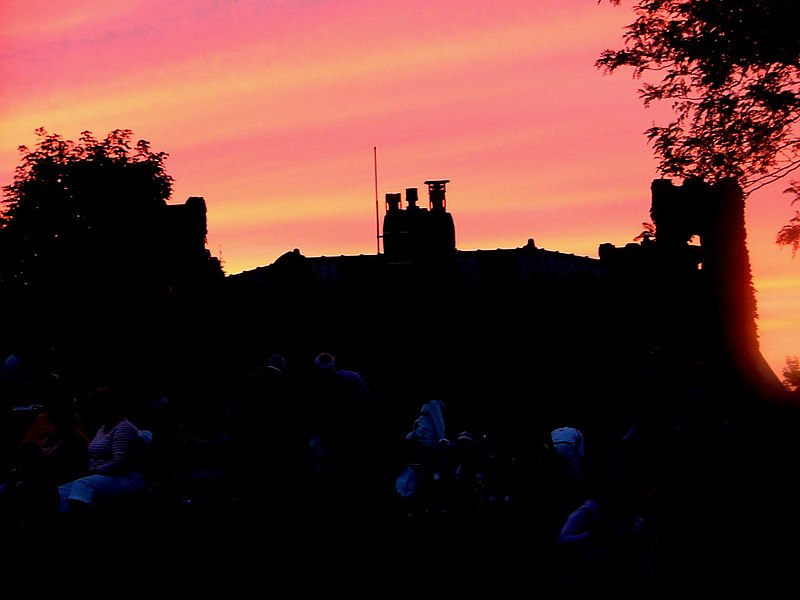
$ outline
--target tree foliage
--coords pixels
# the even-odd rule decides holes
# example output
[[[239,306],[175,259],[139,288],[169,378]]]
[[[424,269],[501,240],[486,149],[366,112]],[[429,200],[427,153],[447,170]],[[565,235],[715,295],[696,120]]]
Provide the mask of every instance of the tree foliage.
[[[660,101],[669,101],[675,118],[666,125],[654,125],[645,132],[659,160],[659,171],[666,177],[696,177],[713,183],[727,177],[736,177],[746,195],[787,176],[800,167],[800,139],[797,126],[800,115],[800,43],[795,20],[796,3],[791,0],[642,0],[633,5],[636,20],[625,28],[623,49],[603,51],[595,65],[608,74],[626,66],[632,68],[634,77],[643,80],[639,92],[645,106]],[[778,234],[777,243],[792,245],[796,251],[800,231],[800,222],[795,218]],[[800,187],[794,182],[786,191],[795,195],[793,202],[800,201]],[[612,4],[619,5],[621,0],[609,0]]]
[[[38,128],[35,147],[20,146],[21,158],[12,183],[5,186],[0,224],[0,310],[7,318],[3,341],[35,341],[56,349],[60,361],[76,372],[93,369],[104,376],[137,366],[145,353],[153,369],[176,364],[176,355],[201,352],[211,334],[206,313],[224,277],[220,264],[205,248],[207,230],[205,200],[191,197],[183,204],[169,206],[173,180],[165,168],[166,153],[153,151],[146,140],[134,142],[130,129],[115,129],[102,139],[85,130],[76,142]]]
[[[800,211],[795,211],[795,215],[791,218],[787,224],[782,227],[777,236],[777,244],[791,247],[793,256],[796,256],[800,248]],[[791,186],[784,191],[794,195],[796,199],[800,198],[800,182],[793,182]]]
[[[794,392],[800,390],[800,357],[796,356],[786,356],[786,364],[782,371],[784,386],[790,391]]]
[[[655,240],[656,236],[656,228],[655,224],[651,221],[647,222],[642,222],[643,229],[638,235],[634,237],[634,241],[650,241]]]
[[[13,315],[5,337],[44,338],[52,340],[94,340],[99,352],[108,352],[111,343],[156,322],[168,285],[163,253],[163,218],[174,182],[163,166],[168,154],[152,151],[147,141],[132,142],[132,131],[118,128],[101,140],[85,130],[76,142],[38,128],[35,147],[20,146],[21,159],[11,183],[3,187],[3,209],[0,225],[0,305],[5,315]]]
[[[132,144],[132,131],[124,129],[113,130],[103,139],[97,139],[90,131],[83,131],[77,143],[40,128],[36,130],[38,140],[34,148],[20,146],[21,161],[16,169],[13,182],[3,188],[5,209],[0,222],[0,246],[3,251],[0,277],[7,288],[32,289],[57,281],[64,272],[86,271],[93,266],[99,268],[98,261],[107,263],[141,251],[141,227],[158,208],[165,205],[172,192],[172,177],[164,170],[165,152],[153,152],[145,139]]]

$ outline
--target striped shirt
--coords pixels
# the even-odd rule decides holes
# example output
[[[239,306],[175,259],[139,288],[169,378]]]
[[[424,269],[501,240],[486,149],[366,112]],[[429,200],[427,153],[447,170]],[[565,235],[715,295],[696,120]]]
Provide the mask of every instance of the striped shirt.
[[[136,470],[136,464],[140,451],[140,443],[139,430],[126,418],[115,425],[109,432],[105,432],[104,427],[100,427],[88,447],[89,461],[90,472],[101,474],[114,474],[131,470]]]

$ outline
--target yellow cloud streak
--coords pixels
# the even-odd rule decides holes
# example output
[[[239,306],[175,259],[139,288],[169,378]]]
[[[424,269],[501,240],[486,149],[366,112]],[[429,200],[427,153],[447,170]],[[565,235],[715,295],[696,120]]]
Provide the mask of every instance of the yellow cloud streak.
[[[789,291],[800,291],[800,281],[796,276],[787,274],[780,277],[766,277],[758,280],[758,288],[759,292],[777,292],[781,293]]]

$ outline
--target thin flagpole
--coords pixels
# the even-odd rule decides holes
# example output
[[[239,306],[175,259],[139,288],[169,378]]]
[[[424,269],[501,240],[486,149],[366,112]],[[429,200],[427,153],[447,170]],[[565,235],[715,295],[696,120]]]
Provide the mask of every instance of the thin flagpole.
[[[374,171],[375,193],[375,208],[376,230],[376,236],[377,254],[380,254],[380,239],[379,216],[378,184],[377,171],[377,147],[375,146],[373,147],[374,155]]]

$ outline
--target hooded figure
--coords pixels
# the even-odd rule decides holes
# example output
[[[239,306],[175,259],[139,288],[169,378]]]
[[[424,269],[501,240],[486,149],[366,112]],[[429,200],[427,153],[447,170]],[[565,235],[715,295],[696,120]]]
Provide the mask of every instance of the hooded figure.
[[[444,404],[441,400],[435,399],[423,404],[418,418],[415,420],[413,429],[406,435],[406,440],[411,441],[416,441],[424,447],[432,450],[437,448],[442,440],[446,439],[445,425],[444,420]]]
[[[409,498],[422,505],[426,505],[432,502],[435,487],[434,482],[438,480],[442,464],[442,451],[449,443],[445,437],[444,404],[441,400],[435,399],[424,403],[410,431],[405,437],[408,448],[408,461],[397,478],[396,487],[399,494],[404,497]]]

